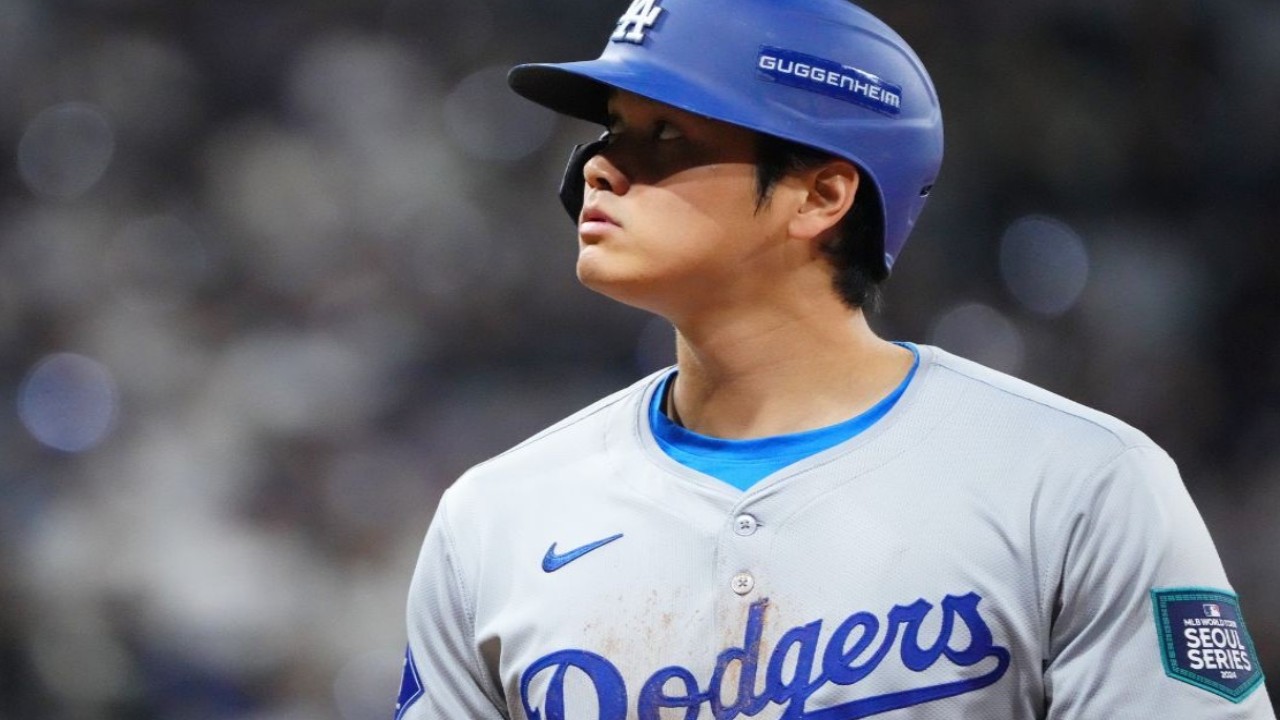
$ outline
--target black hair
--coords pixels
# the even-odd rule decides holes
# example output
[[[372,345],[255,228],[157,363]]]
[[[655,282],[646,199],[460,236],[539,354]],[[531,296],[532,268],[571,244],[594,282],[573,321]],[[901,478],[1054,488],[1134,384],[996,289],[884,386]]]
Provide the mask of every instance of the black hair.
[[[833,283],[835,291],[848,306],[873,312],[880,306],[881,284],[888,276],[883,264],[883,218],[878,191],[868,175],[860,170],[860,180],[852,206],[836,227],[836,232],[823,244],[822,249],[835,269]],[[833,155],[802,144],[760,133],[757,148],[757,209],[766,205],[775,184],[788,174],[813,168],[834,159]]]

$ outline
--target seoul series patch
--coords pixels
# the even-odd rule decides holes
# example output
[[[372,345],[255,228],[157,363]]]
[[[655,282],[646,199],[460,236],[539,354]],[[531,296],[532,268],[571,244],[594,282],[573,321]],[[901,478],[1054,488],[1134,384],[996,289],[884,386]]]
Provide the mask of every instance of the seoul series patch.
[[[853,103],[893,116],[901,114],[902,88],[865,71],[830,60],[776,47],[762,46],[757,56],[757,69],[764,79]]]
[[[1156,627],[1163,664],[1167,675],[1238,703],[1262,683],[1263,676],[1251,637],[1246,628],[1236,594],[1209,588],[1164,588],[1151,590]]]
[[[414,658],[410,646],[406,648],[402,679],[397,701],[394,720],[400,720],[410,706],[424,694],[424,687],[420,679]]]

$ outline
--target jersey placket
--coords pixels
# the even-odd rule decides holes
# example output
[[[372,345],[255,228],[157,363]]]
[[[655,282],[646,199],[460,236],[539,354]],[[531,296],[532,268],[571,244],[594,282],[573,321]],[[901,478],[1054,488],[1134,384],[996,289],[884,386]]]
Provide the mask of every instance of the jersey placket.
[[[743,629],[748,625],[754,607],[759,614],[767,604],[770,579],[767,564],[770,530],[754,501],[740,502],[726,514],[719,533],[715,566],[717,590],[716,595],[716,610],[717,624],[740,646],[744,641]]]

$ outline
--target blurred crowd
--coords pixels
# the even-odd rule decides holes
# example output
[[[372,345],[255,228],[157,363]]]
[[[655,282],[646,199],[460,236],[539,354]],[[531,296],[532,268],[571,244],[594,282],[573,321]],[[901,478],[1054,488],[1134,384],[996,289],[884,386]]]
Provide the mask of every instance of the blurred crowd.
[[[463,470],[600,396],[672,360],[670,327],[584,291],[573,279],[574,233],[553,195],[568,148],[594,132],[522,101],[505,88],[505,69],[519,61],[594,58],[627,0],[219,0],[0,0],[0,720],[373,720],[391,717],[404,643],[403,602],[419,544],[440,493]],[[865,1],[920,53],[940,90],[948,139],[943,174],[872,323],[887,337],[937,344],[1101,409],[1143,429],[1173,455],[1215,538],[1270,676],[1280,677],[1280,267],[1274,247],[1280,215],[1280,5],[1271,0],[1042,0],[1018,2]]]

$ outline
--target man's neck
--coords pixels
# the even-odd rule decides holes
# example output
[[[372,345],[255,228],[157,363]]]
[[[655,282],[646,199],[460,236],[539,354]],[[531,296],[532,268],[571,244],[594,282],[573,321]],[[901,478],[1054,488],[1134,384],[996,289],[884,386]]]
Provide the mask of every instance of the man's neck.
[[[757,438],[809,430],[841,422],[871,407],[899,384],[913,365],[912,352],[876,337],[859,310],[838,319],[827,317],[751,318],[729,323],[720,317],[707,332],[694,325],[678,328],[677,344],[678,374],[670,401],[682,424],[696,433],[729,439]]]

